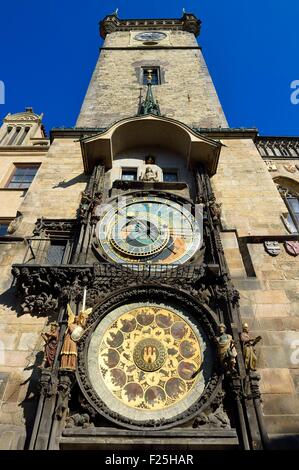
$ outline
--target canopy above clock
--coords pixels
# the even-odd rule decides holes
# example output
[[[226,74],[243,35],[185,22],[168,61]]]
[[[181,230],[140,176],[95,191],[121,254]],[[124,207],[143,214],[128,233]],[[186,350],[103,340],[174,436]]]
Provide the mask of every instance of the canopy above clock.
[[[112,169],[113,159],[128,150],[134,148],[145,148],[152,147],[170,150],[181,156],[186,162],[187,168],[200,163],[204,164],[210,177],[216,173],[221,147],[221,142],[213,140],[193,131],[193,130],[181,122],[165,117],[150,114],[145,116],[138,116],[122,120],[116,123],[104,132],[91,136],[85,137],[81,139],[81,146],[85,172],[90,173],[96,164],[100,163],[105,164],[106,169]]]

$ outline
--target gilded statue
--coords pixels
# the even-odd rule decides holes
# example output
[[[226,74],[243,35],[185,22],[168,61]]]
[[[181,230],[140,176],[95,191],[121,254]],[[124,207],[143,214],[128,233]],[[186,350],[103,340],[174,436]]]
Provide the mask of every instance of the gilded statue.
[[[224,368],[235,372],[236,359],[237,353],[233,339],[231,335],[226,333],[226,326],[223,324],[219,324],[219,336],[217,337],[218,347],[218,354],[220,362]]]
[[[240,338],[243,348],[243,354],[245,365],[246,372],[247,371],[256,371],[257,358],[255,349],[254,346],[263,338],[260,336],[255,337],[257,338],[251,338],[249,332],[249,328],[247,323],[244,323],[242,333],[240,334]]]
[[[69,304],[67,306],[68,319],[68,323],[61,352],[61,363],[60,367],[63,369],[68,369],[75,370],[77,365],[77,343],[81,338],[85,330],[85,326],[88,318],[92,311],[92,308],[86,309],[81,310],[77,317],[73,312]]]

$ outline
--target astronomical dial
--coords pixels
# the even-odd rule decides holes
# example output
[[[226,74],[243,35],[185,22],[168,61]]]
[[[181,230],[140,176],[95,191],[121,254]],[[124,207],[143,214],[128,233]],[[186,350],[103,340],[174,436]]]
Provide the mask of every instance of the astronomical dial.
[[[117,263],[131,263],[182,264],[191,258],[202,245],[202,233],[200,225],[189,211],[182,204],[163,198],[154,196],[140,197],[131,195],[125,198],[125,201],[111,206],[105,213],[95,229],[101,252],[110,260]]]
[[[199,411],[217,385],[218,380],[213,369],[215,362],[213,345],[201,323],[203,318],[205,323],[210,321],[201,314],[197,302],[184,306],[183,299],[171,292],[162,289],[164,301],[159,301],[159,290],[143,288],[133,294],[128,288],[128,294],[116,294],[115,299],[99,307],[97,318],[79,350],[79,363],[78,372],[82,378],[81,385],[91,406],[107,418],[115,422],[122,423],[131,428],[141,425],[145,427],[168,426],[180,421],[185,421]],[[205,399],[202,394],[208,394]]]
[[[162,32],[158,32],[152,31],[154,32],[145,32],[137,34],[134,38],[136,40],[146,42],[157,42],[162,40],[166,38],[168,36],[164,33]]]

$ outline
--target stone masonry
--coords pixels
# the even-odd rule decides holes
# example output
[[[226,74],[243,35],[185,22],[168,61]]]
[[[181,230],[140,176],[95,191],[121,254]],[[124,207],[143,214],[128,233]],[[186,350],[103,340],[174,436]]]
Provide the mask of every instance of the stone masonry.
[[[193,34],[185,31],[170,32],[172,47],[148,50],[144,47],[137,50],[129,48],[130,32],[117,32],[109,34],[106,39],[90,83],[77,123],[77,127],[108,127],[117,120],[137,115],[140,92],[145,96],[146,90],[139,83],[140,66],[159,66],[164,78],[161,85],[154,87],[155,96],[158,100],[163,115],[180,121],[192,127],[226,127],[227,123],[201,51]],[[125,49],[112,49],[120,46]],[[107,51],[105,47],[113,48]]]

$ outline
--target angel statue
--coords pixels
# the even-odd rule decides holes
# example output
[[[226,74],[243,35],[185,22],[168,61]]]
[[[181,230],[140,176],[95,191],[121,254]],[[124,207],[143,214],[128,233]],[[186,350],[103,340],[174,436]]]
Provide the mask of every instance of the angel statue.
[[[77,343],[81,338],[85,330],[85,326],[88,318],[92,311],[92,307],[85,310],[84,307],[77,316],[73,312],[69,304],[67,305],[68,321],[68,325],[65,333],[64,340],[61,352],[61,363],[60,367],[63,369],[68,369],[75,370],[77,365]]]

